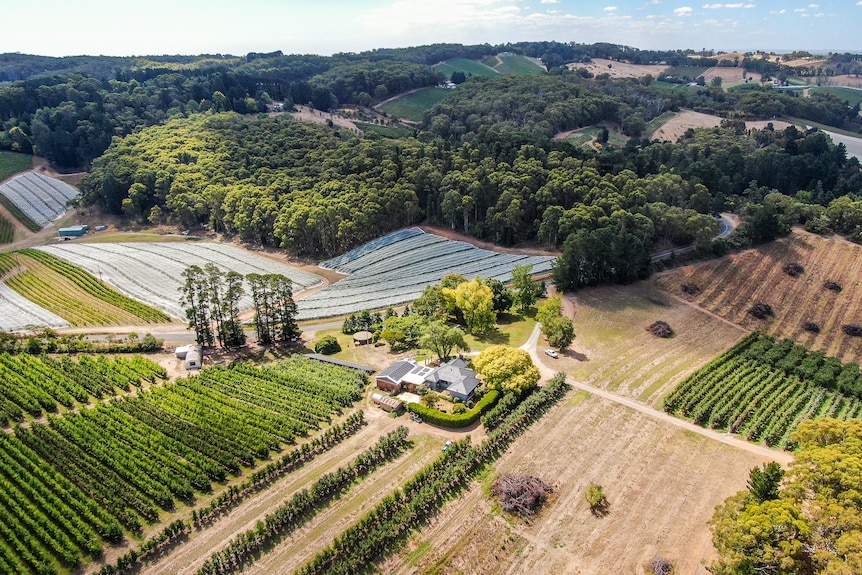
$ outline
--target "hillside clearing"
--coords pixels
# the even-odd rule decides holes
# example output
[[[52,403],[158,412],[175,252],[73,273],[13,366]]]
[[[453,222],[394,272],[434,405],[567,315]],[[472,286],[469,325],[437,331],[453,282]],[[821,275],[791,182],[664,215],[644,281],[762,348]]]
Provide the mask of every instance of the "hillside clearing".
[[[463,72],[467,77],[472,76],[496,76],[500,74],[492,68],[483,63],[465,58],[453,58],[434,65],[433,68],[445,75],[447,79],[450,78],[453,72]]]
[[[632,286],[582,289],[566,298],[573,305],[576,341],[554,363],[555,369],[564,370],[577,380],[643,401],[654,406],[659,405],[662,397],[687,375],[729,347],[743,335],[743,331],[671,297],[654,288],[650,283],[643,282]],[[676,334],[673,338],[657,338],[645,329],[657,320],[667,321]]]
[[[672,117],[648,136],[651,140],[675,141],[682,137],[688,129],[708,128],[717,127],[721,124],[721,117],[688,110],[683,110]],[[746,127],[750,129],[762,129],[771,123],[776,130],[782,130],[791,125],[788,121],[776,120],[769,121],[746,121]]]
[[[598,58],[594,58],[590,63],[581,63],[575,62],[567,65],[569,69],[574,70],[581,68],[585,68],[594,75],[607,74],[613,78],[639,78],[650,75],[656,78],[665,72],[670,66],[664,65],[638,65]]]
[[[390,115],[416,122],[421,121],[423,113],[445,98],[450,92],[445,89],[434,87],[430,87],[414,91],[381,104],[378,107]]]
[[[760,247],[711,261],[684,267],[661,275],[655,280],[657,285],[671,294],[681,297],[706,310],[750,330],[757,329],[778,337],[789,337],[813,350],[818,350],[847,362],[858,362],[862,356],[862,341],[843,333],[841,325],[862,323],[862,247],[835,236],[825,238],[796,229],[790,236]],[[773,308],[776,317],[764,320],[755,318],[747,312],[755,302],[765,302]],[[783,265],[792,262],[799,263],[805,270],[799,277],[792,277],[783,271]],[[685,295],[680,288],[684,284],[694,284],[702,290],[696,295]],[[839,293],[823,288],[827,281],[837,282],[844,288]],[[804,322],[816,322],[820,328],[819,334],[802,329]]]
[[[671,558],[679,573],[706,574],[703,562],[714,557],[707,522],[715,506],[729,495],[744,487],[748,470],[766,460],[761,457],[703,438],[598,398],[579,393],[553,408],[501,459],[492,473],[460,500],[453,503],[399,555],[381,565],[382,572],[396,574],[517,573],[638,573],[656,553]],[[552,484],[555,491],[541,513],[527,522],[504,516],[484,491],[498,474],[510,472],[533,474]],[[602,483],[609,502],[609,515],[599,518],[591,515],[583,493],[590,482]]]

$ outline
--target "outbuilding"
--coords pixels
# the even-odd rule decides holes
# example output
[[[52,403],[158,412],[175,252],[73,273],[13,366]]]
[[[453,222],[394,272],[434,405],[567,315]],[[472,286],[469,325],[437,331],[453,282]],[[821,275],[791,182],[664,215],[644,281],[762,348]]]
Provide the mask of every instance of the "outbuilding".
[[[188,349],[185,355],[184,362],[185,370],[202,369],[202,347],[195,345],[191,345]]]
[[[365,345],[373,343],[373,334],[368,331],[358,331],[353,336],[353,341],[355,346]]]
[[[79,237],[85,235],[89,229],[88,225],[75,225],[77,226],[72,226],[60,228],[58,232],[60,237]]]
[[[397,412],[403,409],[404,406],[402,402],[396,399],[376,393],[371,396],[373,402],[378,405],[384,410],[388,412]]]

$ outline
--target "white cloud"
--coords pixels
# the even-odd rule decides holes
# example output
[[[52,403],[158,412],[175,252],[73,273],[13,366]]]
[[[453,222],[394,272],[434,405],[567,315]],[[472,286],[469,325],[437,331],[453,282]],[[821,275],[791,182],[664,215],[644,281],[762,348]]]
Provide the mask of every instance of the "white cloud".
[[[673,10],[673,14],[683,17],[692,15],[693,10],[691,7],[685,6],[684,7],[680,7]]]
[[[814,10],[818,10],[820,8],[819,4],[809,4],[808,7]]]
[[[738,9],[743,8],[748,9],[757,7],[756,5],[751,3],[747,4],[739,3],[728,3],[724,4],[718,3],[713,4],[707,4],[703,5],[703,9],[719,9],[723,8],[730,9]]]
[[[804,13],[806,12],[806,8],[798,8],[793,10],[795,11],[793,12],[798,13]]]
[[[541,0],[541,4],[556,4],[560,2],[560,0]]]
[[[613,12],[617,10],[617,6],[608,6],[603,9],[606,12]]]

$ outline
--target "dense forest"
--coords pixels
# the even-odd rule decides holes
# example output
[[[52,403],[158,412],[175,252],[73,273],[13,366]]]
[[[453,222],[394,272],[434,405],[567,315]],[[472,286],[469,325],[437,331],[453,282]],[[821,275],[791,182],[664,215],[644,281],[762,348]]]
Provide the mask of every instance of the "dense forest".
[[[855,131],[862,129],[859,108],[828,94],[804,97],[761,87],[729,92],[716,85],[670,92],[652,78],[617,79],[558,64],[600,58],[681,65],[747,65],[689,51],[651,52],[618,45],[531,42],[517,44],[464,46],[449,44],[320,56],[251,53],[243,57],[221,56],[136,58],[0,56],[0,76],[16,80],[0,83],[0,148],[43,154],[58,167],[89,167],[82,201],[136,222],[169,223],[191,228],[202,226],[260,244],[284,247],[299,255],[316,258],[330,257],[393,229],[425,220],[505,245],[531,241],[562,252],[555,279],[565,289],[609,281],[629,281],[649,274],[651,253],[657,249],[692,244],[721,253],[729,242],[710,242],[717,226],[710,215],[729,208],[747,218],[731,245],[770,240],[800,222],[815,231],[837,230],[862,240],[857,221],[862,183],[859,163],[818,130],[747,130],[743,121],[791,116]],[[265,116],[271,102],[306,103],[325,111],[344,105],[368,106],[414,88],[432,85],[446,79],[430,65],[452,57],[479,58],[502,51],[541,58],[550,70],[544,74],[468,78],[428,111],[409,137],[396,140],[360,136],[347,130],[299,124],[285,115]],[[690,131],[676,143],[643,140],[651,120],[684,107],[724,117],[721,128]],[[592,150],[552,137],[562,131],[604,125],[628,137]],[[835,55],[830,60],[849,65],[858,58]]]
[[[560,80],[568,71],[564,64],[602,58],[638,63],[663,63],[676,66],[743,66],[754,71],[786,76],[858,72],[862,58],[853,54],[831,55],[824,70],[798,69],[757,56],[738,61],[722,60],[720,55],[695,53],[689,50],[652,51],[605,43],[520,42],[497,45],[444,44],[323,56],[250,53],[242,57],[226,55],[125,57],[87,56],[55,58],[17,54],[0,54],[0,149],[42,154],[59,168],[89,168],[90,162],[104,152],[114,136],[124,136],[175,117],[209,111],[254,114],[264,112],[272,101],[284,102],[289,109],[293,104],[307,104],[324,111],[350,103],[366,106],[411,89],[434,85],[446,78],[430,66],[453,57],[478,59],[504,51],[541,59],[555,80],[546,77],[547,86],[533,86],[540,101],[546,92],[554,100],[537,106],[536,97],[516,105],[521,118],[509,118],[543,134],[561,125],[579,124],[578,118],[622,115],[627,133],[639,135],[645,121],[662,112],[684,106],[728,115],[735,109],[764,118],[785,114],[858,131],[861,127],[857,115],[833,95],[802,98],[776,94],[735,95],[705,88],[695,94],[653,92],[639,87],[637,82],[617,83],[599,80],[595,91],[620,98],[620,110],[594,110],[588,102],[583,110],[569,110],[565,100],[574,83]],[[529,85],[490,88],[495,95],[510,87],[509,101],[525,96]],[[554,117],[544,124],[535,117],[544,105]],[[441,119],[433,128],[435,132],[451,132]],[[471,124],[463,119],[456,123],[456,129]],[[591,90],[581,84],[576,90]],[[599,105],[608,100],[596,98]]]

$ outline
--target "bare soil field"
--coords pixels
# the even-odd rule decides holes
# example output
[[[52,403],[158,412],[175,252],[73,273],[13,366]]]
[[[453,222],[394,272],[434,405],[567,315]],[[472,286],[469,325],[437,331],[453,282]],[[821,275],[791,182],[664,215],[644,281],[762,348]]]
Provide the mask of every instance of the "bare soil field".
[[[290,113],[291,116],[300,121],[323,124],[327,124],[327,120],[331,120],[334,125],[359,133],[362,131],[351,121],[337,114],[331,114],[318,111],[306,106],[296,105],[297,112]]]
[[[760,83],[761,75],[757,73],[746,73],[742,67],[713,67],[706,70],[703,75],[707,85],[711,83],[714,78],[718,77],[722,78],[722,87],[726,89],[731,86],[745,83],[745,78],[751,78],[750,82]]]
[[[762,463],[766,459],[687,432],[610,402],[582,393],[572,393],[538,422],[498,462],[496,469],[458,501],[449,504],[429,527],[423,530],[401,554],[380,565],[383,574],[559,574],[585,575],[614,573],[639,574],[654,555],[670,558],[679,574],[707,574],[704,565],[715,557],[707,524],[716,505],[731,494],[744,488],[749,469]],[[527,473],[540,477],[556,489],[539,515],[527,521],[504,515],[486,491],[497,474],[507,472]],[[590,482],[602,484],[609,506],[606,516],[593,516],[584,497],[585,491]]]
[[[720,125],[722,118],[713,115],[701,113],[689,110],[685,110],[680,112],[656,130],[649,138],[670,141],[675,141],[679,138],[684,135],[689,128],[707,128],[716,127]],[[746,123],[746,126],[751,129],[764,129],[770,122],[776,130],[784,129],[792,124],[782,121],[751,121]]]
[[[581,68],[585,68],[594,75],[603,74],[607,74],[613,78],[640,78],[649,75],[657,77],[670,67],[666,65],[637,65],[597,58],[590,63],[571,63],[567,65],[569,69],[574,70]]]
[[[686,299],[708,311],[750,330],[756,329],[781,337],[790,337],[812,349],[837,357],[846,362],[862,360],[862,340],[843,334],[841,326],[845,324],[862,324],[862,248],[836,236],[825,238],[796,229],[790,237],[781,239],[759,248],[661,274],[656,280],[657,285],[669,293]],[[776,317],[766,320],[757,320],[747,312],[755,302],[764,302],[772,307]],[[805,271],[796,279],[783,272],[783,265],[794,262],[801,264]],[[697,296],[687,296],[681,292],[681,286],[686,283],[695,284],[702,290]],[[821,327],[819,335],[802,329],[804,322],[815,322]],[[839,293],[823,288],[826,281],[838,282],[844,289]]]
[[[632,286],[582,289],[566,298],[573,305],[576,338],[572,346],[553,363],[557,371],[562,370],[582,382],[658,406],[662,397],[687,375],[735,343],[745,332],[739,328],[675,299],[646,281]],[[645,329],[658,319],[667,322],[676,334],[671,338],[658,338]]]

